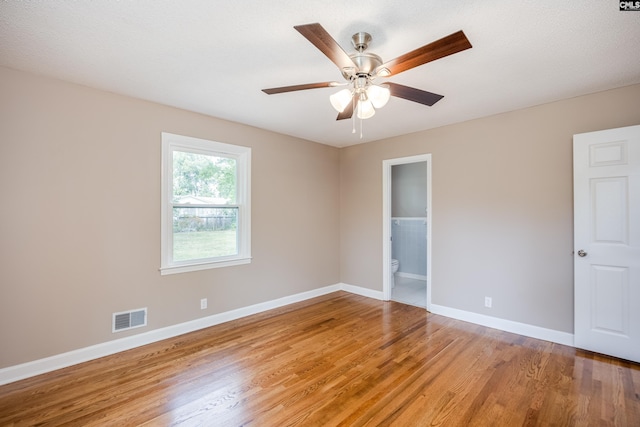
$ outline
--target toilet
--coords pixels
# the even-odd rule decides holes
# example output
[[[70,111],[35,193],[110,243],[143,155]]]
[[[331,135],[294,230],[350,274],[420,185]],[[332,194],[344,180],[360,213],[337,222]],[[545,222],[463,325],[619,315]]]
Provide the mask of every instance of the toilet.
[[[392,259],[391,262],[391,269],[392,273],[391,277],[391,281],[392,289],[395,285],[395,274],[398,270],[399,266],[399,261],[396,259]]]

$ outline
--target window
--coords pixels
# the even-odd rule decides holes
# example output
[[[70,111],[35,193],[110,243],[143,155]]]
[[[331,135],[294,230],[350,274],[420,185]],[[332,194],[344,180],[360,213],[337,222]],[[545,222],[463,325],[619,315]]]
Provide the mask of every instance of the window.
[[[162,133],[162,155],[161,274],[169,274],[249,263],[251,259],[250,246],[250,172],[251,148],[166,133]]]

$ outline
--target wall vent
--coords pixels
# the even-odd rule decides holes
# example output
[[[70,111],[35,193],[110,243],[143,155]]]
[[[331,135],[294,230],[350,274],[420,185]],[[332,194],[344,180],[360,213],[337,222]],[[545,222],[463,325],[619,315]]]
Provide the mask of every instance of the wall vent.
[[[138,309],[124,312],[113,313],[112,328],[112,332],[117,332],[132,329],[134,328],[146,326],[147,322],[147,308]]]

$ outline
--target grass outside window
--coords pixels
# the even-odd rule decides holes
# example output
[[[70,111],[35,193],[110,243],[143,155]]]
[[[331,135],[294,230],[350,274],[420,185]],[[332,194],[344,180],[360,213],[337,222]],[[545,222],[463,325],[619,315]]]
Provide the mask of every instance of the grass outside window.
[[[237,239],[236,230],[220,230],[216,231],[196,231],[175,233],[173,236],[173,256],[174,260],[179,261],[194,259],[203,259],[207,258],[228,256],[237,254]]]

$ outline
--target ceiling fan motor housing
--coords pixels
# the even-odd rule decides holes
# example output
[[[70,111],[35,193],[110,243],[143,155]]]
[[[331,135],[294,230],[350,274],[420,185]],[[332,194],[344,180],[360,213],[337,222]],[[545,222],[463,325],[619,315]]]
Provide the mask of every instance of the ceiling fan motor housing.
[[[378,67],[382,64],[382,58],[374,53],[364,52],[368,47],[372,40],[372,36],[365,32],[360,32],[352,35],[352,43],[357,52],[350,55],[349,56],[358,68],[357,74],[353,69],[342,69],[342,73],[345,79],[349,80],[353,77],[356,77],[364,75],[370,75]]]

